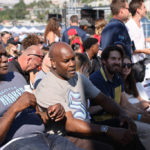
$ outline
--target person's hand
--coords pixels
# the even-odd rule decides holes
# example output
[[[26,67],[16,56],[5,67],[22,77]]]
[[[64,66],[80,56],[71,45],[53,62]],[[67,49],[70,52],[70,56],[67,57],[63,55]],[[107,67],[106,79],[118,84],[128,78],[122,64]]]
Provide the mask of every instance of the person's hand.
[[[31,106],[34,107],[36,106],[36,100],[35,96],[31,93],[27,92],[24,92],[17,100],[13,105],[14,105],[15,109],[17,109],[17,112],[19,112]]]
[[[113,139],[121,144],[125,145],[132,141],[133,139],[133,135],[130,131],[130,130],[123,128],[121,128],[109,127],[107,133],[109,136],[113,138]]]
[[[135,105],[141,108],[141,109],[145,111],[150,107],[150,103],[147,101],[141,101]]]
[[[136,125],[131,118],[126,115],[121,115],[120,118],[120,126],[123,127],[126,123],[128,125],[128,129],[134,134],[137,134],[137,129]]]
[[[60,104],[58,103],[54,105],[48,107],[47,112],[50,119],[55,121],[55,122],[59,121],[63,119],[65,115],[65,111],[63,106]]]

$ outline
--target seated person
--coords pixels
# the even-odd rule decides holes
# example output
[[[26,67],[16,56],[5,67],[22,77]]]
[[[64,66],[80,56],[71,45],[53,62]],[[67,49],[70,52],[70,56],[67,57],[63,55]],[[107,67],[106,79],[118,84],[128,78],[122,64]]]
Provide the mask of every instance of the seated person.
[[[12,71],[20,73],[25,79],[29,85],[30,83],[30,72],[37,68],[41,65],[43,58],[43,53],[41,49],[41,45],[33,45],[29,47],[18,57],[11,60],[13,61],[9,62],[8,69],[10,73]]]
[[[87,77],[89,77],[90,65],[89,59],[84,55],[80,53],[76,53],[75,55],[76,67],[76,71],[81,73],[82,74],[83,74]]]
[[[66,113],[66,120],[60,124],[56,124],[52,126],[51,130],[56,133],[62,134],[77,145],[78,145],[80,140],[72,140],[76,137],[84,139],[89,141],[89,143],[93,142],[97,142],[101,145],[101,141],[117,150],[124,149],[144,149],[139,140],[136,134],[136,127],[132,120],[129,118],[124,110],[120,108],[120,106],[110,98],[106,96],[91,83],[88,78],[83,75],[79,73],[76,73],[75,68],[76,64],[75,63],[75,55],[73,51],[69,45],[63,42],[59,42],[54,44],[50,47],[50,52],[51,66],[50,70],[45,77],[39,84],[35,92],[36,99],[39,106],[42,111],[48,108],[48,106],[54,103],[60,103],[64,106]],[[86,100],[89,98],[99,105],[101,105],[106,111],[115,116],[120,118],[110,120],[106,123],[107,122],[102,122],[99,124],[92,124],[88,114],[86,105],[87,105]],[[88,149],[92,150],[93,148],[88,147]],[[128,127],[124,128],[123,129],[123,125],[126,126]],[[82,144],[83,148],[87,145],[83,145]],[[96,148],[99,149],[99,147]]]
[[[125,58],[124,56],[122,67],[122,71],[121,71],[125,87],[125,91],[128,99],[130,103],[131,102],[132,103],[136,103],[136,105],[144,110],[148,109],[150,105],[150,101],[149,103],[147,99],[147,101],[143,99],[140,95],[136,86],[136,83],[133,75],[132,68],[132,62],[130,58],[126,56]]]
[[[35,112],[36,100],[34,95],[28,92],[24,92],[24,87],[27,83],[20,73],[16,72],[8,72],[8,61],[5,50],[3,48],[0,44],[0,144],[1,150],[22,150],[20,149],[29,150],[55,150],[53,149],[61,150],[63,146],[68,150],[73,149],[77,150],[80,149],[76,147],[70,142],[66,139],[60,136],[56,135],[45,134],[45,128],[44,123],[47,124],[50,119],[56,122],[62,120],[65,114],[64,108],[59,104],[52,105],[48,107],[47,111],[41,114],[40,111],[38,114]]]
[[[90,75],[91,74],[96,71],[99,70],[99,69],[101,65],[101,61],[99,56],[97,56],[99,47],[98,40],[95,38],[88,38],[83,42],[84,54],[89,60],[91,65],[90,71]]]
[[[50,69],[51,63],[50,64],[49,51],[44,57],[42,64],[41,69],[35,76],[34,83],[34,88],[35,90],[41,80],[45,77],[47,73]]]
[[[117,46],[110,46],[106,48],[105,48],[101,55],[102,67],[97,72],[93,73],[90,77],[90,79],[95,86],[103,92],[103,93],[112,98],[127,112],[129,116],[138,121],[133,121],[136,123],[137,127],[137,132],[140,139],[144,146],[147,148],[149,147],[150,135],[150,124],[145,124],[150,122],[150,116],[147,112],[147,114],[141,109],[129,103],[124,90],[124,85],[121,77],[119,73],[121,72],[122,63],[123,57],[124,52],[123,52],[122,48],[121,48]],[[106,110],[104,110],[100,112],[100,114],[93,116],[93,119],[97,122],[108,119],[108,118],[112,118],[115,116],[113,116],[109,113],[106,112]],[[145,123],[142,122],[147,122]]]

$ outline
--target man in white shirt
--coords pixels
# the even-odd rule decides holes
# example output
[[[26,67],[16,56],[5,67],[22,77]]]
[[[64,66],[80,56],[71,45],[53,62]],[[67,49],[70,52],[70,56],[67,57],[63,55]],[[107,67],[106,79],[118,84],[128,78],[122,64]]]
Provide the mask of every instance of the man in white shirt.
[[[145,5],[143,0],[139,0],[139,1],[132,0],[129,5],[129,9],[131,13],[132,17],[130,19],[126,24],[126,26],[128,30],[131,40],[133,41],[135,45],[135,49],[136,49],[133,54],[132,57],[132,61],[135,63],[139,61],[144,59],[147,56],[144,54],[150,54],[150,49],[146,48],[145,47],[145,39],[143,29],[140,21],[141,19],[142,18],[146,16],[146,10]]]

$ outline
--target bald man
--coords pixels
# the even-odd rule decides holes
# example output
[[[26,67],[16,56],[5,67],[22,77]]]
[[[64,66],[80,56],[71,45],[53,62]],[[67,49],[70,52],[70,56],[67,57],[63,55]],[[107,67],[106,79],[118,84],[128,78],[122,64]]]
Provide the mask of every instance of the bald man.
[[[63,42],[59,42],[52,45],[50,49],[51,69],[47,74],[45,78],[40,82],[35,93],[36,98],[40,109],[44,111],[48,106],[56,103],[60,103],[64,106],[66,113],[66,120],[58,125],[54,123],[51,127],[52,132],[57,133],[61,133],[67,135],[72,135],[71,137],[67,136],[71,141],[82,148],[92,150],[99,149],[99,147],[95,148],[90,145],[92,139],[93,140],[98,139],[99,143],[101,141],[105,142],[110,145],[116,149],[134,149],[136,144],[140,144],[133,139],[133,134],[136,135],[136,127],[132,120],[128,117],[124,111],[111,99],[102,94],[86,77],[80,74],[76,73],[75,68],[75,55],[73,51],[69,45]],[[115,116],[119,116],[119,122],[117,128],[102,124],[100,125],[92,124],[89,116],[87,110],[86,105],[87,107],[86,101],[88,98],[94,101],[98,104],[102,106],[108,112]],[[79,134],[83,138],[89,140],[88,144],[82,143],[81,139],[74,140],[74,136],[79,137]],[[120,122],[122,125],[126,122],[128,125],[128,129],[123,128],[120,126]],[[101,148],[105,150],[105,146],[102,145]],[[139,149],[143,149],[139,145]]]
[[[26,84],[26,82],[22,76],[22,75],[17,72],[8,72],[8,59],[6,53],[1,44],[0,45],[0,150],[62,150],[62,147],[65,147],[65,150],[82,150],[77,147],[65,138],[60,136],[56,135],[45,134],[45,126],[48,122],[50,125],[49,118],[54,116],[51,113],[55,114],[55,120],[56,122],[64,118],[65,112],[63,108],[60,104],[56,104],[51,106],[47,109],[47,113],[42,113],[42,117],[39,117],[35,111],[34,107],[36,106],[36,100],[34,95],[28,92],[24,92],[24,87]]]
[[[43,53],[41,49],[41,45],[33,45],[29,47],[17,58],[14,58],[10,63],[9,61],[8,70],[11,71],[18,72],[24,77],[27,82],[28,84],[30,80],[29,77],[29,72],[32,71],[40,66],[42,62],[43,58]]]

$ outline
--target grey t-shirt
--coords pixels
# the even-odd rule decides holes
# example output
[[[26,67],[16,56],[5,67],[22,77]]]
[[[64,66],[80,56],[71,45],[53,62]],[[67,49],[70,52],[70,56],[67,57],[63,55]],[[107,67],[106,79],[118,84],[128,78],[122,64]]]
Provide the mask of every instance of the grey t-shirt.
[[[4,116],[3,115],[13,103],[17,100],[19,96],[21,96],[24,91],[24,86],[28,84],[26,82],[25,80],[22,75],[21,75],[17,72],[10,72],[6,75],[4,75],[3,81],[0,82],[0,117]],[[31,135],[31,134],[39,132],[43,132],[45,129],[41,119],[35,114],[35,110],[32,108],[27,108],[22,112],[18,113],[18,114],[14,120],[8,133],[5,139],[4,144],[13,138],[14,138],[27,135]]]
[[[49,106],[57,103],[61,103],[64,107],[66,112],[67,111],[71,111],[74,117],[75,118],[87,121],[90,121],[88,117],[89,116],[87,112],[87,104],[86,100],[89,98],[91,99],[96,97],[99,93],[100,91],[90,82],[88,78],[87,79],[84,75],[78,74],[77,74],[72,78],[69,81],[63,80],[55,76],[53,73],[49,72],[48,72],[44,79],[40,82],[35,92],[35,95],[36,97],[38,105],[44,108],[48,108]]]

